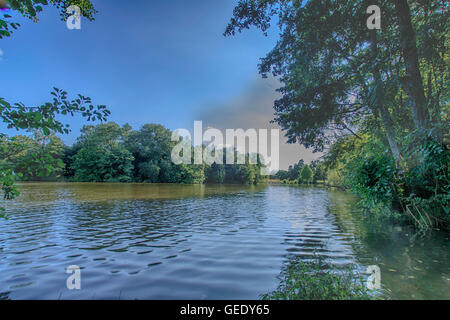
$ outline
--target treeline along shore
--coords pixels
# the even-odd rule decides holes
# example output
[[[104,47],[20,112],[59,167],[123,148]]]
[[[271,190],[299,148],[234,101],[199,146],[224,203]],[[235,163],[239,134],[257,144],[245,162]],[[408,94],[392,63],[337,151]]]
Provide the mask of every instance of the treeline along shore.
[[[12,169],[19,180],[26,181],[62,181],[85,182],[127,182],[200,184],[205,183],[256,184],[262,181],[261,169],[265,166],[258,155],[256,164],[250,160],[248,153],[245,157],[245,163],[237,164],[237,152],[223,149],[224,161],[228,152],[235,152],[235,164],[174,164],[171,159],[171,154],[174,147],[178,142],[172,140],[172,131],[158,124],[145,124],[138,130],[134,130],[128,125],[120,126],[113,122],[96,125],[87,125],[82,128],[81,134],[72,146],[66,146],[56,134],[46,135],[37,130],[28,135],[7,136],[3,134],[0,138],[0,161]]]

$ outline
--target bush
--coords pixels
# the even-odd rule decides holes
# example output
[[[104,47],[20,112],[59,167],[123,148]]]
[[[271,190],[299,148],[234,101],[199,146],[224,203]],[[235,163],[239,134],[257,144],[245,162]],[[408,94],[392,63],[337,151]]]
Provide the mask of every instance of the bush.
[[[397,191],[395,186],[396,166],[394,160],[388,151],[381,144],[372,141],[363,148],[358,156],[353,158],[346,168],[347,176],[345,183],[361,197],[364,204],[369,207],[374,207],[381,202],[387,207],[391,207],[398,197]]]
[[[424,143],[418,148],[408,154],[408,158],[414,160],[414,162],[409,170],[404,175],[404,195],[405,210],[419,226],[426,228],[436,226],[447,227],[450,223],[450,176],[449,172],[450,156],[450,152],[446,146],[430,139]]]
[[[290,264],[283,272],[280,284],[275,291],[262,295],[262,300],[365,300],[374,299],[376,295],[367,288],[364,280],[354,268],[350,267],[343,270],[329,270],[328,266],[320,259],[316,259],[311,262],[304,262],[296,260]]]
[[[405,141],[408,148],[403,151],[404,160],[397,165],[390,153],[380,142],[373,138],[344,166],[345,183],[360,196],[362,205],[374,212],[379,213],[385,216],[395,216],[410,220],[422,229],[437,227],[447,228],[450,223],[450,182],[449,173],[450,153],[446,146],[431,139],[420,138],[417,134],[412,134]]]

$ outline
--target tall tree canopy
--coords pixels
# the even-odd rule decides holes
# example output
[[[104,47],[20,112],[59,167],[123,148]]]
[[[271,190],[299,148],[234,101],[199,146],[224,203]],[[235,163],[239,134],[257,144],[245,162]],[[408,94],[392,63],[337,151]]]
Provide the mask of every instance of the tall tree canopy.
[[[276,122],[285,130],[289,143],[298,142],[317,151],[328,150],[326,163],[332,164],[333,184],[347,183],[368,205],[379,204],[400,208],[422,226],[450,223],[450,177],[448,165],[450,154],[448,147],[450,127],[449,115],[449,53],[448,49],[450,12],[447,0],[357,0],[353,1],[335,0],[240,0],[224,35],[231,35],[254,26],[266,33],[274,20],[278,24],[281,38],[259,65],[260,73],[264,76],[271,73],[280,79],[282,86],[279,90],[283,96],[274,103]],[[381,9],[381,30],[370,30],[367,25],[368,16],[366,9],[375,4]]]
[[[382,30],[369,30],[366,25],[367,18],[366,9],[373,1],[359,0],[353,1],[331,0],[288,1],[272,0],[241,0],[234,11],[234,15],[224,34],[231,35],[254,26],[266,32],[275,16],[280,28],[280,38],[275,47],[259,64],[260,72],[265,76],[270,72],[279,77],[284,86],[280,90],[283,97],[275,102],[276,120],[285,130],[290,142],[299,142],[318,151],[322,150],[342,134],[356,134],[359,124],[370,116],[381,122],[386,134],[392,143],[391,147],[395,149],[394,133],[398,125],[403,130],[428,128],[430,119],[441,119],[441,108],[445,99],[444,92],[446,83],[448,55],[445,49],[447,35],[449,12],[446,1],[425,0],[411,2],[411,8],[406,0],[386,1],[376,1],[382,12]],[[429,83],[425,91],[423,84],[424,72]]]

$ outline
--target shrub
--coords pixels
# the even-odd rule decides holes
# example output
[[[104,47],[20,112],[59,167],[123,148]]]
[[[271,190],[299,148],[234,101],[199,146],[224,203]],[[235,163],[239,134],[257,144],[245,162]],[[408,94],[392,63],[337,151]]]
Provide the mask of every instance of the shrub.
[[[376,298],[375,293],[370,291],[367,287],[364,280],[353,267],[349,267],[343,270],[330,270],[321,259],[316,259],[310,262],[305,262],[296,260],[288,265],[282,273],[281,281],[277,289],[273,292],[262,295],[262,300],[367,300]]]
[[[400,163],[396,164],[389,151],[377,140],[373,138],[357,152],[344,167],[345,184],[361,197],[361,203],[373,212],[392,217],[394,216],[413,221],[419,228],[424,229],[439,227],[447,228],[450,223],[450,179],[449,174],[450,152],[446,146],[430,138],[426,139],[422,138],[415,133],[406,138],[405,142],[408,147],[403,150],[404,160]]]

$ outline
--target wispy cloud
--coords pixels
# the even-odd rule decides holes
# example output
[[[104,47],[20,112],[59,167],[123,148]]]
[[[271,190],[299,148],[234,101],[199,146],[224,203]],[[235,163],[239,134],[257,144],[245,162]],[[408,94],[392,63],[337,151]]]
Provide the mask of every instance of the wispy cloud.
[[[0,61],[2,61],[3,56],[3,52],[1,48],[0,49]]]

